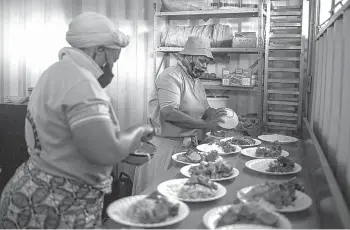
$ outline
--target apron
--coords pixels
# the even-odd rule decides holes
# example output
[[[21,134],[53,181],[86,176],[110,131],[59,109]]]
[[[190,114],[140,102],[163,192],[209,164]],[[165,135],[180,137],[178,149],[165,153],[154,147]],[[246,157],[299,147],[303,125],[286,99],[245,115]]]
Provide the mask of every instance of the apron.
[[[18,168],[13,176],[3,190],[0,201],[0,229],[22,229],[26,228],[33,229],[54,229],[58,228],[69,229],[77,228],[81,229],[90,228],[101,228],[101,217],[103,205],[104,193],[111,193],[111,187],[112,177],[111,177],[100,183],[93,186],[81,181],[68,179],[63,177],[50,174],[40,169],[35,163],[31,156],[28,161],[24,163]],[[40,150],[42,149],[35,124],[28,110],[27,117],[33,130],[35,143],[34,147]]]
[[[162,131],[151,142],[158,148],[152,159],[147,163],[136,168],[134,178],[133,193],[134,195],[139,194],[150,185],[153,180],[159,176],[164,174],[172,165],[172,155],[178,152],[186,151],[190,142],[192,141],[197,143],[197,129],[184,129],[164,121],[160,114],[160,110],[159,97],[157,89],[160,88],[165,88],[174,89],[178,85],[169,83],[168,78],[176,76],[174,79],[181,79],[180,90],[181,96],[180,94],[179,110],[184,113],[196,119],[201,119],[209,105],[207,101],[205,91],[199,79],[193,79],[189,76],[185,67],[179,62],[179,68],[175,68],[173,73],[170,73],[175,76],[163,75],[161,74],[156,81],[156,85],[153,99],[151,99],[151,124]],[[177,92],[179,90],[170,90],[173,92]]]
[[[132,195],[139,195],[147,188],[151,185],[154,179],[158,176],[162,175],[172,167],[172,155],[176,153],[186,151],[191,142],[195,142],[195,144],[198,144],[197,139],[194,135],[193,137],[185,138],[172,139],[160,137],[154,137],[151,142],[158,147],[153,157],[150,161],[143,165],[136,167],[135,172]]]

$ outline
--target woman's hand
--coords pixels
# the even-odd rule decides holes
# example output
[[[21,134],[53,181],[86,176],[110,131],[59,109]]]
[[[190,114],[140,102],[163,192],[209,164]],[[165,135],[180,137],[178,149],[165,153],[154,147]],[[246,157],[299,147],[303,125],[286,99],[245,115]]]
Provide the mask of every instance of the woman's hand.
[[[147,142],[151,140],[155,134],[155,129],[152,125],[148,125],[148,124],[146,125],[142,125],[141,128],[141,141],[143,142]]]
[[[222,115],[220,116],[212,116],[212,117],[207,119],[203,122],[205,122],[205,128],[210,129],[214,128],[214,127],[218,126],[219,123],[223,123],[224,121],[222,117]]]
[[[226,112],[225,108],[219,108],[215,110],[215,112],[210,116],[215,117],[222,117],[227,115],[227,110]]]
[[[212,113],[210,117],[208,117],[205,121],[205,128],[210,129],[214,128],[215,127],[220,123],[222,123],[224,122],[223,117],[227,115],[225,108],[217,108],[214,113]]]
[[[152,125],[142,125],[138,127],[140,130],[140,140],[134,147],[132,151],[133,152],[137,151],[136,150],[136,149],[141,148],[142,144],[143,143],[141,142],[150,144],[151,146],[155,148],[155,146],[151,143],[148,142],[153,138],[153,137],[155,134],[155,130]],[[134,156],[130,156],[130,155],[122,161],[128,164],[138,166],[144,164],[145,162],[139,160]],[[149,156],[149,161],[151,157],[152,156]]]

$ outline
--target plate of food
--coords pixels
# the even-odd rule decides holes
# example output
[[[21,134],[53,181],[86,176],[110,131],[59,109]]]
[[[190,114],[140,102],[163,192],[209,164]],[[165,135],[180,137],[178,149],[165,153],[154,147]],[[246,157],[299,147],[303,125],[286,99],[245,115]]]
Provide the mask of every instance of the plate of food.
[[[211,181],[205,177],[199,176],[192,176],[191,178],[177,179],[169,180],[159,184],[157,188],[158,192],[168,197],[172,197],[179,200],[186,202],[205,202],[219,199],[226,195],[226,188],[222,185],[218,183]]]
[[[243,136],[241,137],[233,137],[221,139],[220,141],[224,142],[228,142],[234,145],[236,145],[242,147],[250,147],[259,146],[262,142],[260,140],[252,138],[248,136]]]
[[[206,152],[217,151],[219,155],[228,155],[238,153],[242,150],[242,148],[236,145],[231,144],[230,142],[220,141],[214,141],[204,144],[198,145],[197,148],[199,151]]]
[[[218,230],[223,230],[240,229],[271,229],[271,227],[262,225],[248,224],[235,224],[233,225],[229,225],[216,228]]]
[[[258,140],[259,139],[263,141],[272,143],[276,141],[278,141],[283,144],[288,143],[293,143],[298,141],[298,139],[294,137],[284,135],[280,134],[268,134],[266,135],[262,135],[258,136]]]
[[[253,203],[238,203],[240,204],[227,205],[216,207],[206,212],[203,217],[203,222],[205,226],[209,229],[216,229],[222,227],[229,227],[230,229],[237,225],[253,225],[256,229],[258,225],[259,226],[270,227],[268,228],[291,229],[292,227],[290,221],[284,216],[265,207],[259,204]]]
[[[154,192],[149,195],[144,195],[130,196],[119,199],[110,204],[107,209],[107,213],[110,218],[114,221],[124,225],[141,228],[153,228],[169,226],[182,221],[189,215],[190,209],[184,202],[166,197],[158,192]]]
[[[260,184],[244,188],[238,191],[237,198],[241,201],[245,203],[249,203],[253,202],[262,204],[271,210],[279,212],[297,212],[302,211],[308,208],[312,205],[312,199],[308,195],[304,193],[304,186],[294,178],[288,181],[280,182],[270,182],[266,181],[264,184]]]
[[[213,181],[219,181],[228,180],[236,177],[239,175],[239,171],[231,165],[224,161],[218,161],[214,162],[202,162],[198,164],[195,164],[187,165],[181,168],[180,171],[183,175],[187,177],[191,177],[192,175],[201,176],[202,176],[209,179]]]
[[[270,145],[266,145],[257,147],[246,148],[241,151],[242,154],[246,156],[259,159],[270,158],[279,158],[277,157],[282,156],[286,157],[290,155],[289,154],[287,151],[283,150],[282,149],[281,144],[277,141]]]
[[[295,174],[301,171],[302,167],[289,158],[282,156],[281,156],[276,159],[257,159],[251,160],[245,163],[245,166],[250,169],[261,173],[272,175],[288,175]]]
[[[222,160],[224,159],[220,156],[219,155],[217,151],[205,152],[201,152],[195,149],[190,149],[186,151],[188,152],[182,152],[172,155],[172,159],[175,161],[179,163],[186,164],[193,164],[203,162],[201,161],[208,162],[214,162],[217,160]]]

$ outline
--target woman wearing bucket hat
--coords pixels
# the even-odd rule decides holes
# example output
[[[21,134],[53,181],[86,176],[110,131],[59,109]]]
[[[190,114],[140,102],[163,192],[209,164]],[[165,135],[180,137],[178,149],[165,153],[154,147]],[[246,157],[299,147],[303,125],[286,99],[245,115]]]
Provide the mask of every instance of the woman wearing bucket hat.
[[[222,121],[222,116],[226,115],[225,109],[214,109],[209,106],[204,88],[201,82],[198,78],[206,71],[208,64],[214,60],[210,47],[210,43],[209,39],[198,37],[189,37],[184,48],[180,53],[181,57],[177,64],[166,69],[160,74],[155,81],[155,88],[149,102],[149,121],[157,130],[155,138],[151,141],[157,146],[157,151],[151,161],[146,164],[136,168],[134,180],[133,194],[138,194],[144,190],[147,186],[157,175],[161,175],[164,171],[168,170],[171,165],[171,156],[178,151],[190,143],[196,142],[197,132],[200,129],[207,129],[215,126]]]
[[[129,42],[128,37],[116,30],[110,21],[103,15],[91,12],[86,12],[73,19],[69,26],[69,30],[66,35],[66,40],[72,47],[62,49],[59,54],[60,60],[48,68],[39,79],[32,93],[28,107],[25,128],[27,145],[30,156],[29,160],[21,165],[3,190],[0,203],[0,229],[22,228],[47,229],[61,228],[68,229],[77,228],[81,229],[101,227],[101,216],[104,194],[110,192],[112,179],[111,174],[114,165],[123,161],[129,162],[129,154],[139,147],[142,139],[149,137],[153,132],[153,128],[149,125],[137,126],[122,132],[108,97],[103,88],[109,84],[113,76],[111,70],[114,62],[118,60],[121,49],[127,46]]]

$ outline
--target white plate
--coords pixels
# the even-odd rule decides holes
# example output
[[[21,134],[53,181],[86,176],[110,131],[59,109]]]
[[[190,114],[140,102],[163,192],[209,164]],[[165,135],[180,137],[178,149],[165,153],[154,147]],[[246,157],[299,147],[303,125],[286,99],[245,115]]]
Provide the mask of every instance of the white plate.
[[[249,145],[238,145],[241,147],[245,147],[243,148],[247,147],[251,147],[258,146],[263,143],[259,140],[257,139],[255,139],[253,138],[255,142],[255,144]],[[234,138],[236,137],[227,137],[229,138],[224,138],[219,141],[226,141]]]
[[[268,135],[262,135],[258,136],[259,139],[263,141],[273,143],[275,141],[279,141],[281,143],[293,143],[298,141],[298,139],[294,137],[278,134],[272,134]]]
[[[272,229],[271,227],[262,225],[246,224],[234,224],[236,225],[231,225],[223,226],[215,229],[219,230],[223,230],[240,229]]]
[[[245,166],[250,169],[264,174],[275,175],[288,175],[295,174],[301,171],[302,167],[299,164],[295,163],[294,170],[295,171],[289,172],[271,172],[265,171],[270,167],[268,167],[271,162],[275,161],[275,159],[253,159],[255,160],[251,160],[245,163]]]
[[[243,149],[240,146],[234,145],[236,149],[234,152],[229,152],[227,153],[223,151],[222,147],[219,146],[215,144],[200,144],[202,145],[198,145],[197,148],[199,151],[206,152],[210,152],[216,150],[219,154],[220,155],[228,155],[238,153]]]
[[[189,170],[191,167],[201,165],[199,164],[190,164],[192,165],[187,165],[181,168],[180,170],[181,174],[189,178],[191,177],[191,175],[189,171]],[[228,177],[226,177],[218,179],[209,179],[212,181],[220,181],[229,180],[234,178],[238,176],[239,174],[239,170],[235,168],[233,168],[233,174]]]
[[[203,222],[205,226],[209,229],[216,229],[217,224],[222,214],[226,212],[232,205],[223,205],[225,206],[221,206],[213,208],[206,212],[203,217]],[[278,228],[283,229],[292,229],[292,226],[290,222],[287,218],[280,214],[264,208],[266,211],[272,213],[277,216],[279,220],[279,224]],[[237,226],[235,225],[228,225],[232,228],[231,226]],[[273,227],[269,227],[270,230]],[[256,226],[254,227],[258,226],[260,225],[254,225]]]
[[[258,159],[270,159],[268,158],[274,159],[278,157],[259,157],[255,155],[256,151],[259,148],[257,147],[253,147],[251,148],[247,148],[242,150],[241,153],[246,156]],[[288,152],[284,150],[282,150],[281,155],[282,156],[286,157],[289,156],[289,152]]]
[[[157,188],[158,192],[165,196],[170,197],[186,202],[204,202],[216,200],[221,198],[226,195],[227,191],[225,187],[222,185],[218,183],[214,182],[217,186],[216,196],[207,198],[199,199],[184,199],[179,197],[178,194],[180,190],[183,186],[188,180],[187,178],[182,178],[184,179],[174,179],[163,182],[159,184]]]
[[[194,163],[184,162],[186,161],[181,161],[177,159],[178,157],[179,156],[186,153],[187,152],[181,152],[174,154],[173,156],[172,154],[172,159],[177,162],[179,163],[189,165]],[[215,160],[222,160],[224,159],[220,156]]]
[[[237,198],[243,202],[245,203],[252,202],[256,202],[261,204],[265,206],[271,210],[279,212],[286,212],[284,213],[297,212],[302,211],[308,208],[312,205],[312,199],[306,194],[300,191],[296,190],[296,199],[297,200],[293,201],[293,205],[285,206],[279,209],[275,207],[272,203],[267,202],[266,200],[262,198],[259,200],[250,200],[246,195],[251,189],[255,187],[256,186],[250,186],[242,189],[237,192]]]
[[[236,128],[236,127],[239,123],[239,119],[237,115],[233,110],[229,108],[225,108],[227,115],[222,117],[222,118],[224,122],[222,123],[218,123],[219,126],[226,129],[232,129]]]
[[[138,195],[136,196],[131,196],[120,199],[115,201],[108,206],[107,211],[108,216],[114,221],[128,226],[143,228],[153,228],[169,226],[182,221],[189,215],[190,210],[188,206],[184,202],[178,201],[173,201],[179,203],[178,215],[174,217],[171,217],[164,221],[160,223],[146,224],[134,222],[127,214],[130,207],[138,201],[148,196],[144,195]]]

